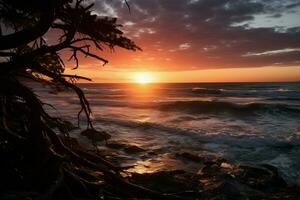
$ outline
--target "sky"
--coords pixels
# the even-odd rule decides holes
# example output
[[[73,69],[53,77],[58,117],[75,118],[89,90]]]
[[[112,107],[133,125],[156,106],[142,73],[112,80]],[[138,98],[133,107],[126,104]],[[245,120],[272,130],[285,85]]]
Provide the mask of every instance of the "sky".
[[[111,62],[103,68],[101,62],[89,59],[82,60],[80,68],[76,72],[68,71],[90,77],[96,82],[134,82],[137,72],[147,72],[153,82],[226,82],[279,81],[300,81],[300,0],[128,0],[132,11],[129,12],[123,0],[87,0],[96,4],[92,13],[102,16],[118,17],[118,23],[123,24],[122,29],[127,37],[132,38],[144,51],[133,52],[117,49],[113,52],[98,52]]]

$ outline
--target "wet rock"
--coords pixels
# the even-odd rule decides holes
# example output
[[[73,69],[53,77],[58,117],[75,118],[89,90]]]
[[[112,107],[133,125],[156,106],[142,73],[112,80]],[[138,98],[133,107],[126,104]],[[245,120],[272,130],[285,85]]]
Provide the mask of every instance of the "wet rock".
[[[298,186],[294,186],[290,187],[282,188],[281,190],[277,191],[271,195],[269,199],[276,200],[295,200],[300,199],[300,187]]]
[[[127,153],[130,154],[134,154],[146,151],[144,149],[136,145],[132,145],[124,143],[120,143],[115,141],[111,142],[110,142],[106,144],[107,147],[113,149],[122,150]]]
[[[239,200],[243,197],[240,191],[240,189],[239,184],[233,181],[209,181],[204,187],[203,193],[205,197],[205,199],[222,199]]]
[[[158,153],[154,151],[148,151],[148,155],[150,156],[154,156],[158,155]]]
[[[262,166],[267,169],[271,171],[272,173],[271,180],[272,186],[280,187],[284,187],[288,185],[287,184],[282,177],[281,177],[277,168],[271,165],[265,164],[262,165]]]
[[[199,189],[200,191],[199,185],[196,180],[193,181],[192,175],[185,172],[186,171],[180,170],[176,170],[174,171],[162,171],[154,173],[138,174],[136,173],[132,174],[131,180],[135,183],[139,184],[157,191],[165,193],[179,193],[183,194],[188,195],[187,193],[189,193],[189,195],[195,195],[196,192],[198,196],[199,194]],[[195,199],[197,198],[192,198]]]
[[[220,175],[220,176],[230,174],[229,169],[228,171],[227,165],[229,165],[225,160],[221,158],[222,159],[217,159],[209,160],[205,161],[204,164],[199,170],[197,174],[200,175],[212,177]],[[232,165],[231,166],[232,168]],[[231,172],[231,169],[230,170]]]
[[[89,146],[78,141],[79,140],[73,137],[67,136],[60,134],[58,136],[63,143],[68,146],[73,148],[74,149],[80,149],[84,148],[85,149],[89,149]]]
[[[195,154],[187,152],[179,152],[175,154],[176,157],[180,157],[194,162],[203,162],[205,161],[204,158]]]
[[[258,191],[252,189],[244,185],[239,183],[238,180],[236,180],[232,178],[227,177],[226,179],[220,180],[212,180],[206,183],[204,187],[203,194],[204,198],[202,199],[212,199],[237,200],[262,199],[265,195],[262,193]]]
[[[122,149],[127,147],[127,145],[125,144],[114,141],[113,142],[109,142],[109,143],[105,145],[108,147],[114,149]]]
[[[76,138],[63,135],[64,134],[59,134],[58,136],[63,143],[71,146],[79,146],[80,144],[78,140]]]
[[[220,172],[220,167],[218,165],[214,164],[210,165],[206,165],[201,168],[198,172],[197,174],[202,175],[215,176],[219,174]]]
[[[197,174],[199,179],[200,183],[204,189],[203,191],[204,199],[246,199],[294,199],[292,198],[285,198],[286,194],[285,189],[286,191],[288,187],[286,183],[279,174],[279,173],[276,167],[269,165],[253,166],[232,164],[227,161],[223,159],[216,159],[204,163],[204,165]],[[296,194],[298,189],[293,189],[293,192]],[[296,197],[293,193],[291,196]],[[276,198],[273,198],[275,194]]]
[[[261,167],[243,166],[239,166],[239,170],[235,173],[235,176],[243,183],[248,185],[253,188],[266,191],[271,191],[282,187],[286,187],[287,185],[285,181],[279,176],[277,168],[273,166],[269,165],[262,165]]]
[[[107,133],[104,131],[98,131],[94,129],[87,129],[83,131],[82,130],[81,135],[85,136],[89,139],[96,142],[100,142],[105,140],[105,141],[111,138],[111,135]]]
[[[138,153],[145,151],[144,149],[135,145],[131,145],[129,146],[128,146],[125,148],[124,149],[125,152],[129,154],[133,154]]]
[[[233,170],[235,166],[231,164],[226,162],[222,162],[220,166],[221,168],[226,169]]]

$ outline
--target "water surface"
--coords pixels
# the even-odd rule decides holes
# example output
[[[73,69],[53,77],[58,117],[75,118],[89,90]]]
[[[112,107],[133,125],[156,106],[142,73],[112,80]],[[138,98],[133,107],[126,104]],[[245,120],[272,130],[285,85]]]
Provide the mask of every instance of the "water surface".
[[[113,136],[112,140],[138,146],[146,151],[132,155],[120,151],[118,155],[125,165],[130,164],[136,165],[132,170],[141,173],[167,169],[183,169],[196,172],[200,168],[199,164],[180,159],[175,154],[179,152],[190,152],[199,156],[214,157],[223,157],[234,163],[239,163],[257,165],[266,163],[274,165],[279,169],[282,176],[290,183],[300,183],[300,83],[193,83],[188,84],[149,84],[145,85],[125,84],[79,84],[89,100],[92,108],[95,127],[105,130]],[[49,89],[41,87],[34,88],[46,102],[54,104],[56,109],[47,108],[52,114],[64,117],[77,124],[76,117],[79,110],[78,99],[75,94],[68,92],[61,92],[56,95],[49,93]],[[85,128],[84,116],[82,116],[81,128]],[[80,136],[75,132],[81,140],[85,140]],[[101,148],[106,148],[99,144]]]

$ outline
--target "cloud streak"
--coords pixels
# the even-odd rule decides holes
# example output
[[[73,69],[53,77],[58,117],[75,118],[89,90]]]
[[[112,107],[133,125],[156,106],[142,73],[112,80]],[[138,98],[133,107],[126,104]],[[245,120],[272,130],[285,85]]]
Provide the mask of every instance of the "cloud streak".
[[[288,66],[299,65],[300,57],[300,23],[292,27],[288,27],[280,23],[283,19],[294,21],[293,16],[300,14],[300,5],[299,0],[288,0],[284,1],[274,0],[158,0],[133,0],[129,1],[132,14],[130,14],[121,0],[109,0],[105,1],[95,1],[96,5],[95,13],[100,13],[106,9],[105,13],[111,13],[119,17],[125,26],[123,28],[129,36],[133,38],[145,51],[137,55],[138,59],[132,55],[128,56],[127,62],[135,66],[142,60],[147,60],[149,66],[159,70],[177,70],[198,69],[244,67],[278,66]],[[270,27],[267,23],[270,18],[274,25]],[[252,26],[253,23],[260,26]],[[111,6],[106,10],[108,4]]]

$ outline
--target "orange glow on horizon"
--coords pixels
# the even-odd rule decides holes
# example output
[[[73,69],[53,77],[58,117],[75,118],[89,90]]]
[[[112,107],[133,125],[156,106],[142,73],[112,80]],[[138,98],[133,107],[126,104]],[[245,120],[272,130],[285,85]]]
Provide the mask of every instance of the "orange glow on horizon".
[[[160,82],[178,83],[183,82],[273,82],[296,81],[300,81],[300,66],[288,67],[270,67],[248,68],[239,68],[217,69],[196,70],[190,71],[145,71],[137,72],[132,70],[109,67],[99,69],[98,67],[88,66],[89,67],[84,66],[76,70],[67,69],[65,73],[85,76],[91,78],[93,82],[106,83],[137,83],[144,85],[149,83]]]
[[[136,74],[135,72],[134,81],[137,83],[142,84],[146,84],[150,83],[154,81],[154,78],[152,74],[148,72],[137,72]]]

